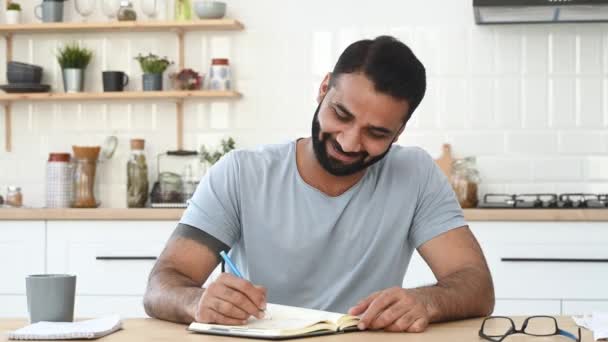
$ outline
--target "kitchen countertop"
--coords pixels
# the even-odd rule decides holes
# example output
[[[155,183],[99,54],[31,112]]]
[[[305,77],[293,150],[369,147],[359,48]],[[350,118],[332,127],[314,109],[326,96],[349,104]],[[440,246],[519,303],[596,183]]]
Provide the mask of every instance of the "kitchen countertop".
[[[0,220],[161,220],[176,221],[180,219],[184,209],[156,209],[146,208],[138,209],[116,208],[76,209],[53,209],[7,208],[0,208]],[[606,209],[464,209],[466,221],[608,221],[608,208]]]

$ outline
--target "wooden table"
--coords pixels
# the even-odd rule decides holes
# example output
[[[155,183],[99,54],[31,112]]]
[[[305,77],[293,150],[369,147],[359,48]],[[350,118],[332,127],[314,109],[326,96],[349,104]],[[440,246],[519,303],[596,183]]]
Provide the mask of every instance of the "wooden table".
[[[428,342],[432,341],[451,342],[458,342],[485,341],[478,337],[478,332],[482,319],[465,320],[431,325],[424,333],[415,334],[401,333],[367,332],[353,333],[333,335],[303,339],[304,342],[323,341],[395,341]],[[197,334],[186,331],[186,325],[176,324],[153,319],[125,319],[123,323],[123,330],[102,338],[102,342],[119,342],[144,341],[148,342],[163,341],[171,342],[175,341],[186,342],[235,341],[257,341],[252,339],[243,339]],[[513,335],[507,338],[505,342],[526,341],[544,342],[549,341],[568,342],[572,340],[562,336],[544,337],[536,337],[521,335]],[[6,332],[26,325],[26,320],[2,319],[0,323],[0,341],[7,341]],[[570,317],[557,317],[560,328],[571,332],[576,333],[576,325]],[[593,341],[591,332],[582,328],[581,338],[585,342]],[[524,317],[513,317],[519,329]]]

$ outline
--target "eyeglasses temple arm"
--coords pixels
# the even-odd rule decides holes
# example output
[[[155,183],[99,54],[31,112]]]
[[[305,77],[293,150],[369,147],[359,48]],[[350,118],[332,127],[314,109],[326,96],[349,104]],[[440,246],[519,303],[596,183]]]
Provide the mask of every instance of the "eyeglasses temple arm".
[[[573,334],[567,331],[560,329],[558,329],[558,334],[564,336],[568,337],[576,341],[580,341],[580,327],[579,330],[579,336],[578,338]]]

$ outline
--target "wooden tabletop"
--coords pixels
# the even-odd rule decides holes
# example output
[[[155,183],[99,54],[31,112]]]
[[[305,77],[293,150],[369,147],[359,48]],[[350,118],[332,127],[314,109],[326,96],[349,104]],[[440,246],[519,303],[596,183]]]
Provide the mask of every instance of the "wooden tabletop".
[[[407,333],[361,332],[345,334],[341,334],[310,338],[302,340],[306,342],[321,341],[325,342],[356,341],[435,342],[459,342],[484,341],[478,337],[478,332],[482,319],[465,320],[431,325],[424,333],[411,334]],[[143,341],[147,342],[176,341],[185,342],[256,341],[250,339],[232,338],[198,334],[186,331],[186,326],[152,319],[125,319],[123,323],[123,330],[102,338],[102,342],[128,342]],[[0,320],[0,342],[7,341],[7,331],[12,331],[27,324],[25,320]],[[506,342],[526,341],[548,342],[546,341],[566,342],[571,340],[561,336],[541,338],[522,335],[513,335],[508,338]],[[557,317],[559,327],[576,334],[576,325],[570,317]],[[583,342],[592,341],[592,333],[582,328],[581,338]],[[513,317],[519,329],[524,317]]]
[[[0,220],[159,220],[178,221],[185,209],[156,209],[148,208],[138,209],[116,208],[76,209],[66,208],[62,209],[30,208],[0,208]],[[608,208],[604,209],[464,209],[465,220],[472,222],[477,221],[596,221],[608,221]]]

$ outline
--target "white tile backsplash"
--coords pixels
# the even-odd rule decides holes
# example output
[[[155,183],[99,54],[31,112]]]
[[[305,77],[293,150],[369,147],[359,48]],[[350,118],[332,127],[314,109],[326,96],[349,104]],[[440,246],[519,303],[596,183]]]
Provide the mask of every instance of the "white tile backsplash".
[[[600,24],[474,26],[470,0],[439,1],[446,11],[434,11],[428,1],[418,0],[403,2],[380,0],[373,3],[353,3],[345,0],[294,2],[271,0],[256,2],[236,0],[228,4],[228,15],[244,22],[245,30],[240,32],[190,32],[186,34],[186,66],[207,74],[210,58],[230,57],[235,88],[244,94],[242,99],[225,102],[187,101],[184,106],[185,149],[198,149],[201,144],[217,146],[222,138],[233,136],[241,148],[308,136],[320,81],[332,68],[342,50],[355,40],[382,34],[393,34],[408,44],[426,67],[428,86],[426,96],[399,140],[400,144],[421,146],[437,157],[444,142],[452,143],[455,156],[477,155],[482,178],[480,192],[562,192],[567,191],[608,192],[608,26]],[[13,109],[13,152],[0,151],[0,195],[8,184],[22,185],[27,205],[44,205],[44,164],[49,152],[70,151],[73,144],[100,144],[106,135],[119,136],[119,148],[114,158],[100,166],[101,199],[105,207],[125,207],[125,165],[129,152],[129,138],[145,137],[151,181],[156,178],[156,154],[176,148],[175,104],[170,102],[116,102],[68,103],[39,102],[14,104]],[[141,89],[141,70],[134,58],[138,53],[155,52],[177,62],[177,39],[173,33],[19,34],[14,37],[14,59],[44,66],[43,81],[62,92],[61,72],[52,53],[65,42],[77,41],[96,51],[86,75],[87,90],[101,91],[101,70],[123,70],[131,77],[127,90]],[[34,3],[24,2],[24,21],[39,22],[32,16]],[[67,3],[66,19],[81,20],[71,4]],[[99,8],[89,20],[106,20]],[[4,140],[4,120],[0,113],[0,141]],[[5,64],[0,62],[0,78],[4,78]],[[5,55],[5,44],[0,44],[0,56]],[[172,15],[161,10],[160,17]],[[347,6],[350,15],[343,15]]]
[[[576,84],[576,122],[578,127],[593,129],[603,125],[602,94],[602,78],[595,76],[597,77],[582,77],[577,79]]]
[[[533,131],[525,132],[522,131],[518,132],[510,132],[506,134],[507,147],[506,150],[510,154],[533,156],[543,155],[544,156],[555,154],[557,153],[557,134],[552,132],[538,131]]]
[[[605,154],[608,150],[608,144],[605,138],[606,137],[605,133],[589,131],[565,131],[559,133],[558,139],[559,143],[559,155],[578,155],[582,156],[594,154]]]
[[[569,77],[554,77],[550,79],[548,92],[550,101],[549,100],[550,127],[561,128],[575,127],[576,123],[575,100],[575,80]]]

